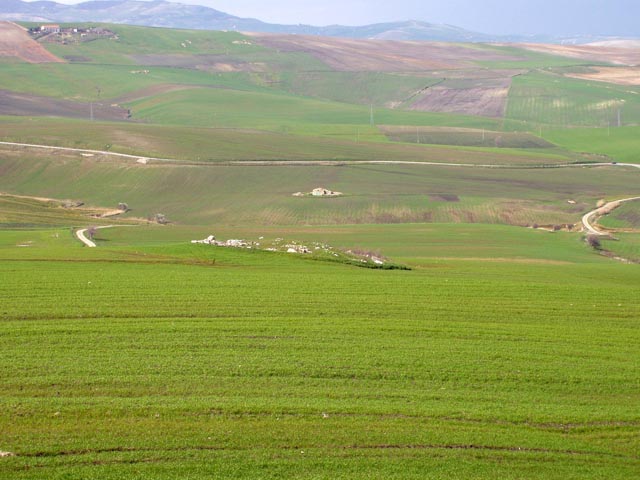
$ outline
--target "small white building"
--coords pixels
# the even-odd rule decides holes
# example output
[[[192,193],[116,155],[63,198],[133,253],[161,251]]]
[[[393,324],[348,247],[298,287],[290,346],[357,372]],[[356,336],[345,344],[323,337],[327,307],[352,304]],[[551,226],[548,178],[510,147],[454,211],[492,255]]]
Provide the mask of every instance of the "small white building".
[[[48,24],[46,25],[41,25],[40,27],[40,31],[44,33],[60,33],[61,30],[60,25],[56,24]]]

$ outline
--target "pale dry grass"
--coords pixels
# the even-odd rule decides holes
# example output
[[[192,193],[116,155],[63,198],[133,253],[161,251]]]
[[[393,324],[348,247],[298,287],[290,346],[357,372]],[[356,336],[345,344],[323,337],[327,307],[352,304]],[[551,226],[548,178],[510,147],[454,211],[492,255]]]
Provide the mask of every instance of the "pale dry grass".
[[[640,67],[592,67],[588,73],[568,73],[564,75],[573,78],[611,83],[621,85],[631,86],[640,85]]]

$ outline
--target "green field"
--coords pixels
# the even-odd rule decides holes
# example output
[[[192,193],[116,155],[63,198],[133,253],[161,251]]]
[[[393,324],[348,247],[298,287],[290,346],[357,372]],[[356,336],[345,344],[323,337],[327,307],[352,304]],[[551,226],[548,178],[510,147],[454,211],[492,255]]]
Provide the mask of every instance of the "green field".
[[[638,152],[640,148],[640,127],[612,127],[610,128],[591,128],[559,129],[544,131],[544,137],[554,143],[575,151],[588,151],[596,154],[605,155],[616,161],[631,163],[640,163]]]
[[[601,82],[579,80],[565,77],[545,71],[538,71],[516,77],[510,90],[506,118],[531,123],[531,127],[535,132],[536,124],[551,125],[557,128],[594,126],[595,127],[618,126],[618,112],[620,112],[620,125],[636,125],[640,120],[640,101],[638,97],[638,87],[613,85]]]
[[[631,359],[636,357],[637,268],[621,268],[575,244],[577,263],[534,260],[518,264],[492,260],[438,260],[408,272],[383,272],[307,261],[282,254],[234,251],[181,244],[135,245],[136,231],[129,247],[82,248],[63,229],[55,239],[51,232],[2,233],[0,269],[13,280],[2,284],[1,356],[10,374],[2,377],[3,448],[18,455],[1,460],[0,471],[12,478],[128,478],[156,477],[315,478],[484,478],[583,478],[587,476],[627,478],[637,471],[637,377]],[[36,239],[31,248],[16,249],[17,240]],[[521,237],[540,234],[522,229]],[[450,228],[440,226],[438,237]]]
[[[630,234],[628,233],[615,233],[615,240],[603,240],[603,248],[622,258],[636,263],[640,263],[640,240],[637,233]]]

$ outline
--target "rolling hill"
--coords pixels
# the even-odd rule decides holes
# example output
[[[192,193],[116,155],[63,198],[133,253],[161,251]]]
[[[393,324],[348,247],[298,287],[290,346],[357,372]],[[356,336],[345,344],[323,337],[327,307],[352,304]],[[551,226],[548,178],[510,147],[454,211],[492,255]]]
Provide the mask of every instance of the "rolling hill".
[[[41,22],[78,22],[85,21],[158,27],[253,32],[264,32],[284,34],[313,35],[355,38],[405,40],[420,40],[458,42],[486,42],[490,41],[521,42],[586,43],[597,41],[620,40],[616,37],[586,35],[565,37],[555,37],[543,35],[491,35],[467,30],[456,26],[430,23],[424,21],[412,20],[357,26],[332,25],[326,26],[270,24],[253,18],[241,18],[204,6],[179,4],[162,0],[156,0],[151,2],[138,0],[120,0],[90,1],[74,5],[67,5],[49,1],[25,2],[21,0],[4,0],[0,5],[0,19],[18,21]]]

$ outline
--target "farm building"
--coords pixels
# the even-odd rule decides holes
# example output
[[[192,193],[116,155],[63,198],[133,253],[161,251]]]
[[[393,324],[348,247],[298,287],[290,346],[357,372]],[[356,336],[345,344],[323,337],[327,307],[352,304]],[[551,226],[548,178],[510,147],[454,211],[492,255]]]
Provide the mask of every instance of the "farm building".
[[[46,33],[60,33],[61,30],[60,25],[54,24],[49,24],[47,25],[41,25],[40,27],[40,31]]]

